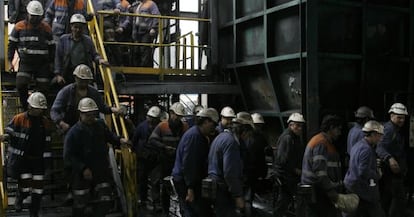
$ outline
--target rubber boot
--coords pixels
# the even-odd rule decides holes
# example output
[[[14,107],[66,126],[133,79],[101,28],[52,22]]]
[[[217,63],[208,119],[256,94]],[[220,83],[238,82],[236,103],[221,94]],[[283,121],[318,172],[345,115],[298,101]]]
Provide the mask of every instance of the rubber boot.
[[[17,87],[18,90],[20,102],[21,106],[23,110],[23,111],[27,111],[28,107],[27,98],[28,100],[28,87],[24,85]]]
[[[16,212],[21,212],[22,210],[23,199],[21,199],[19,195],[16,195],[15,204],[14,202],[14,207]]]
[[[21,212],[23,207],[23,201],[28,195],[28,193],[22,192],[21,191],[17,191],[16,193],[16,197],[15,201],[14,206],[16,212]]]
[[[30,215],[30,217],[38,217],[38,214],[40,209],[41,197],[43,195],[37,194],[32,193],[31,195],[32,199],[29,209]]]

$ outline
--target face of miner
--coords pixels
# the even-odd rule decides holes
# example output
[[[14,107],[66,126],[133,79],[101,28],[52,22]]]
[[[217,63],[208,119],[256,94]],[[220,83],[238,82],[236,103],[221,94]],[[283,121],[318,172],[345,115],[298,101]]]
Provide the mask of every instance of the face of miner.
[[[294,134],[299,136],[302,135],[303,129],[303,123],[297,122],[292,121],[292,122],[289,123],[289,127],[290,129]]]
[[[399,127],[402,127],[404,125],[406,117],[405,115],[397,114],[392,113],[390,116],[391,122]]]

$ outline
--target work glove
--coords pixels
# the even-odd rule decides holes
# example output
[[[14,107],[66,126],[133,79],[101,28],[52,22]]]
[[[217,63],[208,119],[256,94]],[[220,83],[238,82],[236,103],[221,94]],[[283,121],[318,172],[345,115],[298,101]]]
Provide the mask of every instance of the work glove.
[[[359,197],[355,194],[338,194],[338,198],[335,204],[334,204],[336,208],[343,212],[348,213],[350,213],[356,210],[359,204]]]

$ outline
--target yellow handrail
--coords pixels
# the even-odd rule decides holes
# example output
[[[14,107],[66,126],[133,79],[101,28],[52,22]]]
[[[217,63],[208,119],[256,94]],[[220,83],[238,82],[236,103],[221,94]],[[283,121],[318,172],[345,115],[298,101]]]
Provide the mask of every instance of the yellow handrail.
[[[125,195],[127,202],[127,211],[126,215],[130,217],[134,216],[136,212],[137,197],[136,190],[136,163],[135,154],[131,152],[129,148],[125,148],[121,147],[122,163],[123,168],[122,169],[124,178],[123,179],[123,185],[126,190]],[[99,65],[99,67],[102,77],[104,85],[104,93],[106,101],[109,105],[115,104],[116,108],[120,106],[117,93],[112,77],[110,68]],[[88,25],[90,33],[96,47],[102,58],[108,60],[104,46],[103,41],[103,31],[102,29],[103,25],[99,26],[95,16],[92,21]],[[128,139],[128,135],[123,118],[118,118],[118,120],[114,114],[112,114],[112,125],[114,126],[115,130],[118,135],[122,134],[124,138]],[[94,12],[92,1],[88,0],[88,12]],[[120,127],[117,125],[119,120]]]
[[[5,156],[5,146],[3,142],[2,142],[0,147],[1,151],[0,158],[1,165],[0,176],[0,195],[1,193],[0,199],[0,203],[2,204],[0,208],[0,215],[1,217],[5,216],[5,210],[8,206],[8,199],[7,192],[5,188],[3,173],[4,169],[5,163],[3,159],[3,156]],[[0,97],[1,101],[0,114],[0,134],[2,135],[4,134],[3,119],[3,102],[2,85],[0,85]],[[0,77],[0,84],[1,82],[1,75]]]
[[[167,16],[159,15],[142,14],[130,13],[117,13],[122,16],[126,16],[145,17],[149,18],[168,19],[185,20],[192,21],[211,22],[211,19],[200,18],[186,17]],[[96,12],[99,14],[112,15],[114,15],[114,12],[110,10],[100,10]]]
[[[3,217],[7,214],[5,210],[8,206],[8,198],[7,191],[5,188],[6,186],[4,182],[5,178],[3,173],[5,164],[3,157],[5,156],[5,144],[2,142],[0,145],[0,161],[1,165],[0,178],[0,204],[1,202],[0,211],[0,216]],[[0,101],[1,99],[0,106],[0,134],[3,135],[4,133],[4,129],[3,122],[4,124],[3,115],[3,102],[2,85],[1,85],[0,86]],[[8,45],[8,22],[4,22],[4,46]],[[5,46],[4,52],[5,57],[4,70],[9,70],[8,54],[7,53],[8,50]],[[1,84],[1,76],[0,77],[0,84]]]
[[[194,70],[195,66],[195,55],[195,49],[206,49],[206,46],[201,46],[195,45],[194,33],[191,31],[183,35],[178,36],[175,42],[167,43],[168,44],[163,43],[163,30],[164,28],[162,20],[167,19],[183,20],[192,21],[205,22],[209,22],[212,20],[203,18],[181,17],[172,16],[150,15],[146,14],[124,13],[120,13],[116,14],[110,10],[103,11],[97,11],[98,14],[101,15],[99,21],[99,26],[103,26],[103,19],[104,15],[121,16],[144,17],[154,18],[158,19],[158,34],[159,39],[160,39],[158,43],[147,43],[125,42],[103,41],[104,45],[115,45],[138,46],[155,46],[159,47],[159,68],[164,68],[164,51],[163,47],[175,47],[175,55],[176,59],[175,62],[176,68],[180,68],[180,61],[185,70],[187,66],[187,60],[190,59],[190,65],[189,69]],[[161,70],[158,70],[159,76],[162,81],[165,71]],[[187,56],[187,48],[190,48],[190,56]],[[102,36],[104,29],[100,28]],[[172,69],[169,65],[167,69]],[[182,39],[183,43],[180,42]]]

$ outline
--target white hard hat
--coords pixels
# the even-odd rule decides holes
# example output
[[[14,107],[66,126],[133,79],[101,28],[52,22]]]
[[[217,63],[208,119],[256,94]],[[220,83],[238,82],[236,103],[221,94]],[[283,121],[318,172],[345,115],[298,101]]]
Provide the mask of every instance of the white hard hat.
[[[264,120],[263,116],[261,114],[257,113],[254,113],[250,116],[252,116],[253,123],[256,124],[263,124],[265,123]]]
[[[170,112],[172,110],[175,114],[181,116],[185,116],[185,111],[184,106],[179,102],[174,103],[170,108]]]
[[[216,123],[218,123],[219,119],[219,117],[218,113],[215,109],[211,108],[206,108],[208,109],[203,109],[199,111],[196,115],[198,117],[205,117],[209,118]]]
[[[47,101],[45,95],[40,92],[34,92],[28,97],[27,101],[30,106],[30,107],[34,108],[43,109],[47,109]]]
[[[86,24],[86,20],[84,16],[81,14],[73,14],[70,19],[70,24],[75,23],[81,23]]]
[[[41,3],[38,1],[37,1],[34,0],[29,2],[26,8],[27,9],[27,13],[31,15],[42,16],[44,13],[43,7]]]
[[[234,123],[238,123],[244,125],[252,125],[250,126],[254,127],[253,122],[251,115],[247,112],[239,112],[238,114],[237,112],[236,118],[235,118],[231,121]]]
[[[74,75],[79,78],[83,80],[91,80],[93,79],[93,75],[91,70],[90,67],[84,64],[80,64],[74,69],[73,74]]]
[[[195,106],[194,106],[193,110],[193,114],[196,114],[203,109],[205,108],[201,105],[197,105]]]
[[[388,113],[392,113],[402,115],[408,115],[408,112],[406,106],[401,103],[394,103],[391,107]]]
[[[161,109],[157,106],[153,106],[148,110],[147,115],[148,116],[155,118],[159,118],[161,115]]]
[[[78,110],[81,112],[86,112],[97,111],[99,110],[97,105],[95,101],[92,99],[88,97],[87,97],[80,99],[78,106]]]
[[[302,114],[298,113],[292,113],[289,117],[287,121],[287,123],[289,123],[293,121],[293,122],[304,123],[305,123],[305,121]]]
[[[359,107],[355,113],[355,117],[358,118],[374,118],[373,110],[370,108],[366,106],[362,106],[360,107]]]
[[[364,132],[376,132],[380,134],[384,134],[384,126],[378,122],[376,121],[371,120],[371,121],[366,122],[363,127],[362,130]]]
[[[234,111],[231,107],[227,106],[225,107],[221,110],[220,116],[221,115],[222,117],[226,117],[235,118],[236,116],[236,115]]]

